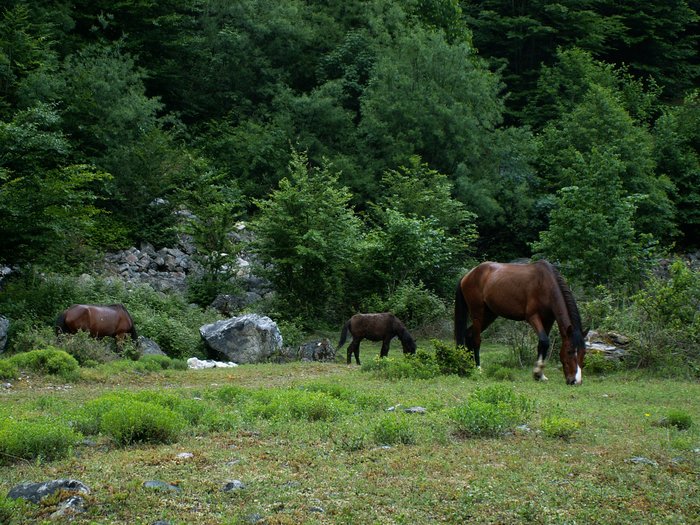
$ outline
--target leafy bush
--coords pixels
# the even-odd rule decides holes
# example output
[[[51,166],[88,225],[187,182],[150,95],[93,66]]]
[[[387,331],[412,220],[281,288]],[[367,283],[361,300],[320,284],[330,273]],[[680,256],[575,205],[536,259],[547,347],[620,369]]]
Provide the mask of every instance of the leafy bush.
[[[16,421],[8,419],[4,421],[0,430],[0,463],[10,463],[20,460],[35,460],[50,461],[67,457],[74,446],[78,443],[82,436],[71,428],[54,422],[36,422]]]
[[[77,333],[69,335],[62,334],[54,338],[54,343],[55,347],[63,350],[74,357],[82,367],[88,365],[93,366],[96,364],[109,362],[119,358],[118,354],[114,350],[116,347],[114,340],[110,338],[98,340],[85,331],[81,331]]]
[[[53,347],[48,347],[43,350],[36,350],[15,355],[9,359],[20,369],[27,369],[42,374],[57,375],[66,380],[75,380],[78,376],[79,365],[77,360],[62,350],[59,350]]]
[[[514,429],[519,424],[525,423],[531,415],[534,407],[532,402],[525,397],[502,385],[494,385],[481,389],[477,389],[470,397],[467,403],[452,410],[450,416],[458,432],[467,436],[482,437],[496,437]]]
[[[21,503],[15,500],[9,498],[2,494],[0,494],[0,523],[7,525],[13,525],[15,522],[15,518],[19,516]]]
[[[0,359],[0,379],[7,380],[12,380],[17,378],[19,373],[17,365],[9,359],[2,358],[4,359]]]
[[[425,287],[423,283],[402,282],[387,298],[381,298],[375,294],[362,301],[361,311],[393,312],[408,327],[420,327],[445,317],[446,311],[445,305],[439,297]]]
[[[506,381],[515,381],[515,371],[511,368],[509,368],[499,364],[496,364],[486,369],[486,375],[491,378],[495,380]]]
[[[311,421],[330,421],[354,412],[354,406],[348,402],[333,397],[322,392],[308,392],[295,390],[259,391],[254,394],[247,411],[248,415],[265,419],[286,420],[293,419]]]
[[[586,373],[602,375],[613,373],[619,370],[621,367],[620,361],[606,358],[602,353],[596,352],[587,352],[585,359],[585,367]]]
[[[121,445],[128,445],[134,443],[171,443],[177,440],[178,435],[186,425],[185,420],[178,414],[173,411],[155,404],[132,400],[124,399],[120,406],[111,409],[103,415],[101,423],[101,431],[112,438]]]
[[[387,405],[386,397],[373,392],[367,392],[335,383],[327,383],[319,381],[305,384],[300,387],[302,390],[314,392],[323,392],[333,397],[350,403],[362,409],[374,409]]]
[[[171,369],[176,370],[187,370],[187,362],[181,359],[173,359],[167,356],[159,355],[144,355],[138,360],[145,365],[148,370],[156,372],[155,371]]]
[[[369,372],[378,377],[395,380],[407,378],[418,379],[428,379],[440,375],[440,369],[434,356],[420,348],[415,355],[406,354],[401,358],[382,358],[378,356],[370,361],[365,360],[361,367],[362,371]]]
[[[656,423],[657,426],[668,427],[675,427],[679,430],[687,430],[693,425],[692,418],[688,413],[681,410],[671,410],[668,414]]]
[[[476,368],[473,354],[465,347],[461,346],[457,347],[439,340],[433,340],[433,344],[435,348],[435,354],[438,366],[443,374],[455,374],[462,377],[467,377],[472,376]]]
[[[549,437],[562,439],[567,441],[581,428],[579,423],[569,418],[557,416],[551,416],[544,419],[541,424],[541,429],[544,434]]]
[[[372,437],[375,443],[382,445],[407,444],[415,444],[417,440],[416,432],[413,427],[410,418],[401,413],[390,413],[382,416],[372,427]]]
[[[87,402],[72,415],[71,420],[71,425],[78,431],[86,435],[95,435],[99,433],[101,429],[103,415],[114,408],[122,405],[123,401],[123,396],[119,394],[115,393],[102,396]]]

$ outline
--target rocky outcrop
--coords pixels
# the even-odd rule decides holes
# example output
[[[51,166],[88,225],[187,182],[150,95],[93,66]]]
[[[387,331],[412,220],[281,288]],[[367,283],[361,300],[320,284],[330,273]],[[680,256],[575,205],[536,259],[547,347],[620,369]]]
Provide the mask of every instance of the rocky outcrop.
[[[10,323],[8,319],[0,314],[0,355],[4,352],[7,344],[8,332]]]
[[[586,337],[586,341],[587,351],[591,353],[599,353],[608,359],[623,360],[627,352],[626,349],[630,342],[629,338],[621,334],[614,332],[601,332],[590,330]]]
[[[268,317],[255,314],[249,314],[220,321],[200,327],[200,333],[206,345],[211,351],[227,360],[240,364],[259,363],[268,361],[282,350],[283,343],[282,336],[276,324]]]

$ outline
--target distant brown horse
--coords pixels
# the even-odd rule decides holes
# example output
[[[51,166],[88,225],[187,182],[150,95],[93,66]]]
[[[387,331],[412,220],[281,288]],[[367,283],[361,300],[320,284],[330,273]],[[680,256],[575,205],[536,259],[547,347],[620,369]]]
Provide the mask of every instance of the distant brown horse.
[[[79,331],[85,331],[95,338],[114,337],[119,341],[129,334],[134,342],[138,339],[132,318],[124,306],[120,304],[105,305],[75,304],[64,311],[57,317],[55,328],[56,334],[65,333],[75,334]]]
[[[454,327],[456,345],[466,345],[473,352],[476,365],[480,365],[479,351],[481,342],[481,333],[499,316],[518,321],[525,321],[532,326],[538,336],[538,359],[533,370],[534,379],[546,381],[543,371],[550,344],[548,336],[555,321],[558,326],[562,341],[560,357],[566,382],[570,384],[581,384],[586,347],[579,313],[573,294],[561,275],[551,264],[545,261],[538,261],[531,264],[504,264],[492,262],[484,262],[470,271],[461,279],[456,292]],[[467,316],[473,321],[467,330]]]
[[[399,338],[402,344],[404,353],[415,354],[416,350],[416,343],[404,325],[397,317],[390,313],[373,313],[369,314],[355,314],[343,327],[338,347],[339,350],[346,341],[348,331],[353,337],[347,351],[347,363],[351,364],[351,358],[354,353],[356,363],[360,366],[359,351],[359,345],[363,338],[372,341],[382,341],[382,346],[380,352],[380,357],[387,357],[391,340],[395,337]]]

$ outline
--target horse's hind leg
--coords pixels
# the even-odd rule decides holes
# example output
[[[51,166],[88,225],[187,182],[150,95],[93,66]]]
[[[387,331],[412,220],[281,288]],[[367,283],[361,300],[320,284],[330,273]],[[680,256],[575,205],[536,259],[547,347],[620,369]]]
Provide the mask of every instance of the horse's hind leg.
[[[388,340],[385,339],[382,344],[382,346],[380,352],[380,357],[383,358],[387,357],[388,355],[390,344],[390,339]]]
[[[476,367],[480,369],[480,355],[481,333],[489,327],[496,317],[489,309],[484,308],[483,310],[472,315],[472,325],[468,328],[466,336],[467,347],[473,353]]]
[[[548,335],[553,323],[548,321],[545,326],[539,318],[535,318],[529,321],[529,323],[535,330],[538,336],[538,356],[537,361],[533,370],[533,378],[540,381],[547,381],[548,379],[543,372],[550,345],[549,335]]]

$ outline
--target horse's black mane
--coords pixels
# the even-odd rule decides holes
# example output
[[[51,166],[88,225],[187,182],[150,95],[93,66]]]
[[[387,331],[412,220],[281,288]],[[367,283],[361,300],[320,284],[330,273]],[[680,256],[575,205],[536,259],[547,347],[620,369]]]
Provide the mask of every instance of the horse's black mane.
[[[550,264],[558,285],[561,291],[574,329],[573,334],[573,342],[575,348],[581,348],[585,346],[585,343],[583,339],[583,332],[581,318],[573,293],[561,274],[554,266]]]

